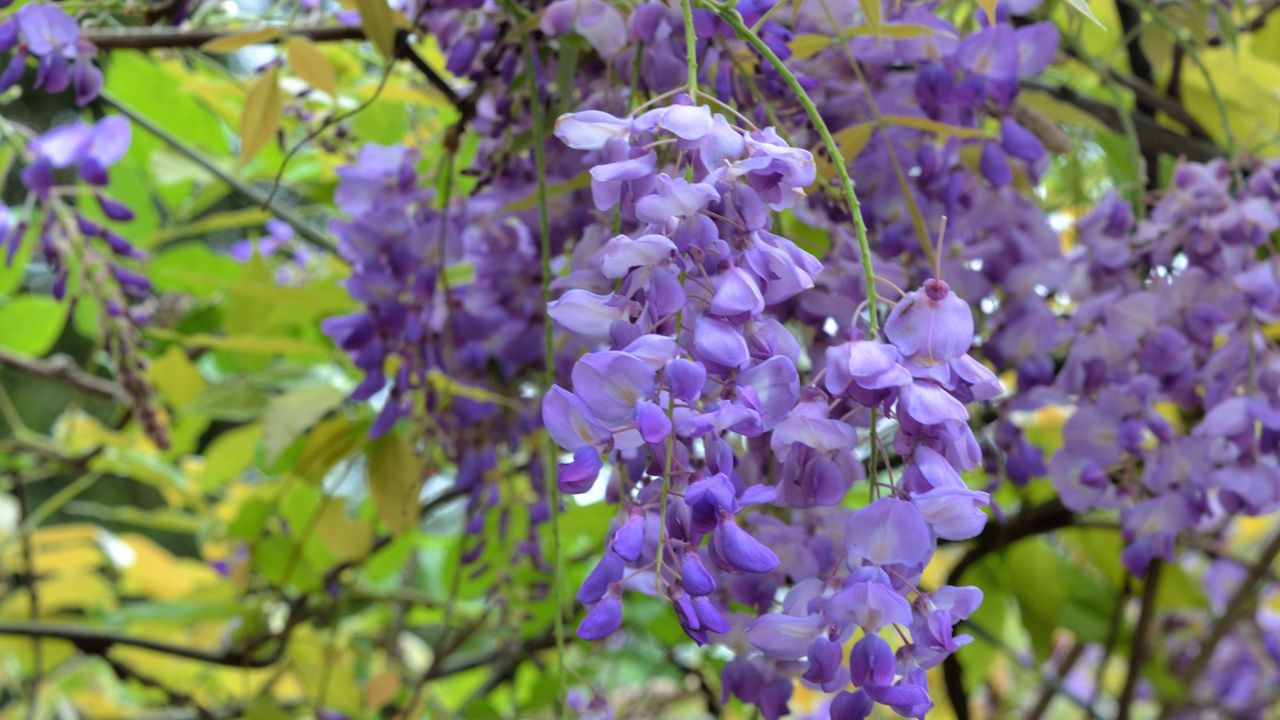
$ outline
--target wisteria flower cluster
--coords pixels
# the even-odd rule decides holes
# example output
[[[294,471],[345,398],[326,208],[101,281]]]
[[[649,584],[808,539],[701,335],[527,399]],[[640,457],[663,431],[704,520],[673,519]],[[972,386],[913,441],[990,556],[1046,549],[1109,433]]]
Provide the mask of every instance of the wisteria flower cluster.
[[[839,701],[852,718],[879,702],[913,716],[931,706],[923,673],[968,640],[951,629],[981,602],[977,588],[918,589],[917,583],[938,538],[963,539],[976,535],[985,523],[986,494],[967,489],[958,473],[981,463],[963,402],[990,399],[1001,391],[994,374],[965,353],[974,338],[971,310],[938,278],[898,302],[884,326],[886,341],[866,338],[858,329],[825,356],[824,383],[801,385],[799,366],[810,362],[774,313],[813,284],[822,263],[771,229],[773,214],[802,202],[816,175],[812,156],[783,142],[772,129],[748,130],[680,95],[673,104],[624,117],[591,110],[562,116],[555,132],[569,147],[588,152],[595,208],[632,231],[608,238],[585,236],[574,253],[582,265],[560,283],[568,287],[548,310],[558,324],[607,348],[586,353],[572,366],[572,390],[553,386],[543,403],[543,420],[557,443],[574,457],[559,468],[560,490],[579,494],[593,486],[608,457],[618,476],[610,492],[624,509],[599,563],[577,594],[591,608],[578,631],[585,640],[606,637],[621,625],[624,587],[669,599],[684,630],[699,643],[743,629],[751,650],[726,668],[726,688],[775,718],[784,710],[794,674],[827,691],[857,688]],[[856,425],[875,412],[899,422],[894,447],[909,461],[898,484],[873,488],[878,498],[854,513],[840,508],[853,481],[864,476]],[[843,540],[805,532],[819,518],[845,527]],[[728,598],[754,606],[762,613],[752,622],[726,613]],[[877,633],[892,626],[909,639],[895,652]],[[778,591],[787,591],[782,613],[768,612]],[[847,665],[841,646],[862,631]]]
[[[53,3],[37,2],[24,5],[0,24],[0,53],[12,53],[0,76],[0,92],[6,91],[18,83],[26,72],[29,58],[36,59],[36,75],[32,87],[54,94],[72,87],[76,104],[82,107],[98,96],[103,82],[102,71],[93,63],[97,51],[93,44],[83,39],[77,21]]]

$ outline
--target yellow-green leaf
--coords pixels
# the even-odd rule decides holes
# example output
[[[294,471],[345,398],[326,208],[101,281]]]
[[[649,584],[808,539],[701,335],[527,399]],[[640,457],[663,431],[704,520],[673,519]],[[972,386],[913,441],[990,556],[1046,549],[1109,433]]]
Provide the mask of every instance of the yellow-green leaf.
[[[874,35],[896,39],[907,39],[938,34],[954,37],[953,33],[947,33],[925,25],[909,23],[892,23],[888,24],[881,24],[877,30],[869,25],[861,25],[847,29],[843,34],[844,38],[849,38]]]
[[[818,34],[801,33],[794,36],[789,45],[792,60],[803,60],[811,57],[835,42],[836,38],[831,36]]]
[[[317,356],[326,354],[324,348],[316,344],[303,340],[290,337],[241,334],[227,335],[196,334],[186,335],[159,328],[149,328],[147,334],[156,338],[178,342],[187,346],[256,354],[302,356]]]
[[[874,123],[860,123],[845,128],[833,134],[833,137],[839,146],[845,160],[850,161],[857,157],[868,142],[874,129]]]
[[[241,146],[241,160],[247,162],[266,146],[280,125],[283,103],[282,93],[279,87],[279,68],[273,64],[256,82],[250,89],[247,96],[240,122]]]
[[[859,5],[866,20],[866,26],[870,28],[871,32],[878,37],[881,36],[882,28],[881,5],[880,0],[859,0]]]
[[[419,459],[405,436],[401,434],[392,432],[381,437],[370,444],[368,462],[368,474],[370,490],[378,514],[393,534],[399,534],[413,527],[416,523],[418,508],[418,497],[423,481],[423,470]]]
[[[996,22],[996,12],[997,0],[976,0],[986,13],[989,21],[993,26]]]
[[[212,39],[200,46],[201,50],[213,53],[229,53],[250,45],[266,43],[276,39],[278,32],[274,27],[225,35],[223,35]]]
[[[394,15],[386,0],[354,0],[360,15],[362,27],[366,36],[385,58],[390,59],[394,57],[395,35],[396,31]]]
[[[171,346],[162,356],[153,361],[147,372],[148,378],[159,391],[162,397],[175,408],[184,408],[204,392],[206,384],[196,367],[179,347]]]
[[[878,120],[881,125],[893,125],[918,129],[940,135],[946,135],[967,139],[988,137],[989,133],[977,128],[969,128],[947,124],[922,117],[903,115],[885,115]]]
[[[294,73],[314,88],[323,92],[332,97],[336,97],[337,93],[336,75],[332,65],[321,51],[311,42],[301,37],[295,36],[289,38],[286,44],[286,52],[289,64]]]

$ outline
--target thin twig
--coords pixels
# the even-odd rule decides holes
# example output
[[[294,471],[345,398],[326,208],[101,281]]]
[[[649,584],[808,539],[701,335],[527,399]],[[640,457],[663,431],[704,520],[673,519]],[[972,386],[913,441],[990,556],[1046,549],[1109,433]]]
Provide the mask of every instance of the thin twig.
[[[246,183],[220,167],[204,154],[183,142],[105,90],[99,97],[104,102],[115,109],[202,168],[226,184],[238,194],[247,199],[253,204],[262,206],[291,227],[304,239],[319,248],[334,253],[338,251],[337,245],[321,230],[312,225],[292,209],[268,201],[267,193]]]
[[[388,62],[385,67],[374,93],[368,98],[353,108],[345,112],[332,115],[292,146],[283,158],[272,183],[271,189],[264,201],[264,208],[269,208],[270,204],[280,189],[284,174],[293,157],[308,143],[329,129],[347,120],[365,110],[378,100],[386,85],[394,66],[394,62]]]

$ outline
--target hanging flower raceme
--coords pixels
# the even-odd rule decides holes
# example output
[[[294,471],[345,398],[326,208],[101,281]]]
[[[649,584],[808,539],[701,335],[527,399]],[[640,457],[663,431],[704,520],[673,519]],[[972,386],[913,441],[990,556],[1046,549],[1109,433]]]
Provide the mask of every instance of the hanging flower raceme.
[[[604,225],[616,218],[623,232],[604,240],[587,233],[574,253],[584,265],[556,283],[564,290],[547,310],[559,325],[598,348],[581,356],[571,369],[571,387],[553,386],[543,401],[543,419],[554,440],[572,457],[560,465],[557,480],[563,493],[586,493],[608,462],[619,485],[608,493],[624,505],[600,560],[577,594],[590,609],[578,631],[585,640],[606,637],[622,625],[624,588],[670,601],[683,628],[696,642],[727,641],[734,627],[746,633],[725,688],[774,717],[785,711],[790,683],[767,692],[736,680],[741,672],[780,678],[797,675],[828,692],[849,689],[848,703],[879,703],[916,714],[931,706],[922,674],[967,641],[950,630],[981,602],[978,590],[945,587],[928,594],[917,587],[938,538],[961,539],[977,535],[985,521],[986,494],[969,490],[958,474],[981,461],[963,403],[992,397],[1001,391],[994,374],[966,354],[974,336],[970,309],[936,279],[901,301],[885,325],[889,343],[854,336],[827,353],[825,388],[800,382],[801,348],[778,314],[813,284],[823,265],[791,241],[772,232],[774,213],[796,206],[816,179],[812,157],[782,141],[772,129],[753,129],[678,95],[672,104],[623,118],[592,110],[562,116],[555,134],[569,146],[587,153],[595,203]],[[857,513],[838,507],[865,467],[857,452],[859,419],[873,409],[899,419],[897,448],[909,462],[900,482]],[[896,653],[868,639],[891,624],[913,640]],[[727,613],[730,598],[758,608],[755,619]],[[858,631],[867,635],[846,664],[843,647]],[[778,592],[787,593],[782,612],[770,612]]]

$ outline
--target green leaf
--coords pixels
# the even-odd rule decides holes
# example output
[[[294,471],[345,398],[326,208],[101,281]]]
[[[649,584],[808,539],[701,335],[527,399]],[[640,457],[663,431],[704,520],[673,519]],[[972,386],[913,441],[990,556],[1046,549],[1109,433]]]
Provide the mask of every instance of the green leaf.
[[[1061,620],[1062,612],[1067,593],[1063,569],[1064,561],[1053,549],[1037,538],[1016,543],[1007,552],[1007,561],[1010,574],[1014,580],[1013,591],[1018,602],[1024,626],[1030,636],[1033,649],[1037,657],[1043,661],[1052,649],[1052,635]]]
[[[263,425],[254,423],[242,427],[223,432],[211,444],[205,454],[205,468],[201,481],[202,487],[208,491],[240,479],[253,462],[255,452],[264,435]]]
[[[247,162],[255,156],[270,142],[280,125],[283,106],[283,97],[279,85],[279,67],[273,64],[255,83],[248,92],[239,125],[241,140],[241,162]]]
[[[21,295],[0,306],[0,347],[19,353],[39,357],[47,353],[54,346],[66,323],[69,306],[51,298],[33,295]]]
[[[363,30],[366,36],[382,55],[389,60],[394,59],[396,26],[394,15],[388,3],[384,0],[354,0],[359,13]]]
[[[370,490],[378,514],[392,533],[397,535],[415,526],[418,513],[418,495],[423,483],[423,469],[419,459],[406,437],[400,433],[389,432],[371,443],[368,452],[368,478]]]

